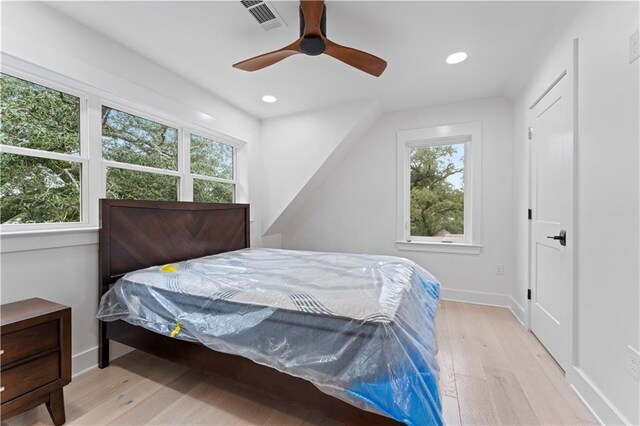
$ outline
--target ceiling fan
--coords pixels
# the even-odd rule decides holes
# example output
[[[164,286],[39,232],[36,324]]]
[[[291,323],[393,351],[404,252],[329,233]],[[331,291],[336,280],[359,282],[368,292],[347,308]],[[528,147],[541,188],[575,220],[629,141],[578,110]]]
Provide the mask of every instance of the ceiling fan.
[[[326,38],[326,8],[323,0],[300,0],[300,38],[291,44],[281,49],[257,56],[253,58],[234,64],[233,67],[247,71],[255,71],[272,65],[292,55],[301,54],[316,56],[324,53],[349,65],[374,76],[379,77],[384,71],[387,65],[386,61],[368,53],[352,48],[339,45]]]

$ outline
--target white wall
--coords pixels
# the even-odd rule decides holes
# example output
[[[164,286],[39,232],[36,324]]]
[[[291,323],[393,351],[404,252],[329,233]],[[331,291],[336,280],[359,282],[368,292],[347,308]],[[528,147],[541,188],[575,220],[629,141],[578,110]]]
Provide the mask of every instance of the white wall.
[[[566,376],[606,424],[625,422],[640,424],[640,384],[628,374],[628,344],[638,350],[640,346],[639,200],[640,90],[639,60],[628,64],[628,41],[631,34],[639,28],[639,4],[635,2],[589,3],[538,68],[532,83],[541,79],[548,81],[554,67],[571,48],[573,39],[578,37],[579,49],[578,72],[577,220],[576,235],[576,341],[577,361]],[[514,145],[513,158],[515,211],[522,211],[528,207],[529,178],[526,133],[526,112],[531,100],[537,96],[539,89],[531,85],[514,101]],[[523,303],[522,295],[527,287],[527,222],[517,217],[515,240],[517,274],[512,296]]]
[[[397,255],[409,258],[420,264],[441,280],[447,297],[506,305],[510,305],[510,284],[514,275],[510,235],[512,223],[511,156],[511,104],[503,97],[386,114],[356,143],[353,148],[315,191],[312,198],[297,212],[282,235],[282,245],[286,248]],[[401,251],[396,248],[396,133],[399,130],[475,121],[482,121],[482,252],[478,255]],[[498,262],[504,264],[505,275],[495,275],[495,266]]]
[[[259,163],[256,157],[260,126],[260,121],[203,89],[196,86],[53,10],[44,5],[33,2],[11,3],[3,2],[2,7],[2,38],[0,47],[3,53],[62,75],[124,99],[161,112],[182,121],[225,134],[247,142],[245,155],[250,168]],[[42,297],[71,306],[73,310],[73,334],[74,374],[97,363],[97,323],[95,316],[98,301],[97,288],[98,279],[97,230],[80,232],[55,232],[18,236],[1,236],[1,294],[2,304],[30,297]],[[250,187],[259,178],[252,174],[242,177],[251,201]],[[253,245],[260,245],[261,229],[253,229]],[[252,214],[259,216],[259,205],[252,202]]]
[[[379,106],[375,101],[361,101],[314,110],[286,116],[262,120],[260,149],[261,149],[260,191],[264,196],[262,202],[262,227],[264,232],[270,234],[279,234],[287,223],[292,211],[297,209],[297,205],[292,205],[294,200],[310,190],[307,186],[312,179],[324,169],[332,168],[334,161],[329,161],[336,152],[340,153],[364,132],[381,113]]]

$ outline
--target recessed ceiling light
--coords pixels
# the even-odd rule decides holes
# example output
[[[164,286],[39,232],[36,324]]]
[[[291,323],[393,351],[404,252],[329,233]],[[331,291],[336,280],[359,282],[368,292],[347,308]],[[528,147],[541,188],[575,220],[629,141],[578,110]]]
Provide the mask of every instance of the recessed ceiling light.
[[[462,62],[467,59],[467,55],[468,56],[466,52],[459,52],[451,54],[447,57],[446,62],[449,64],[457,64]]]
[[[274,103],[278,100],[277,99],[275,96],[271,95],[266,95],[262,97],[262,100],[267,103]]]

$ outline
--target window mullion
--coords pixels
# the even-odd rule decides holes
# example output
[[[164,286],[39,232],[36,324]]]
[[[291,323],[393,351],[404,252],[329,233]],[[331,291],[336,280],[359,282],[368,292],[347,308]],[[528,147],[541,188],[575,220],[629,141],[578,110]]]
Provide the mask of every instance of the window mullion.
[[[151,173],[164,175],[177,177],[181,176],[179,172],[174,170],[162,169],[147,166],[135,165],[137,164],[124,163],[108,160],[103,160],[103,163],[109,168],[114,168],[130,170]]]
[[[235,185],[237,182],[236,180],[232,180],[220,178],[215,177],[211,176],[196,174],[190,174],[191,178],[209,181]]]
[[[86,150],[89,161],[88,164],[88,181],[86,186],[88,187],[88,196],[90,201],[88,210],[89,218],[89,222],[97,227],[99,219],[99,208],[97,200],[105,196],[105,182],[102,175],[102,166],[101,161],[102,157],[101,138],[101,106],[99,100],[94,96],[90,96],[87,102],[86,127],[88,129],[86,137]]]
[[[7,145],[0,145],[0,152],[10,154],[41,158],[64,161],[85,163],[88,158],[78,155],[66,154],[50,151],[39,150],[30,148],[19,147]]]
[[[191,168],[190,139],[191,132],[184,128],[182,129],[181,146],[180,151],[182,158],[182,170],[181,185],[182,191],[180,196],[182,201],[193,201],[193,178],[190,172]]]
[[[238,153],[239,147],[234,146],[232,152],[233,175],[232,175],[234,183],[233,192],[233,202],[238,202],[239,198],[239,192],[242,198],[246,199],[248,198],[244,192],[245,188],[240,188],[237,183],[239,179],[238,178],[239,171],[238,168]]]
[[[411,148],[406,145],[405,150],[404,165],[405,163],[404,172],[404,202],[404,240],[409,241],[411,238],[411,223],[410,219],[411,197],[410,165],[410,158]]]
[[[464,171],[464,218],[465,240],[468,240],[468,243],[471,243],[471,237],[474,232],[472,222],[473,208],[472,199],[473,191],[475,191],[473,183],[473,173],[474,173],[472,165],[472,149],[471,142],[465,142]]]

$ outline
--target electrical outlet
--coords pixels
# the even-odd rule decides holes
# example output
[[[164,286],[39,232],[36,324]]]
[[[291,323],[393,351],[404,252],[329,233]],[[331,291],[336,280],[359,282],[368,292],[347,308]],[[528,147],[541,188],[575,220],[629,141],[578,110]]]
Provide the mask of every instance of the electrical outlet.
[[[640,380],[640,353],[630,346],[628,346],[629,353],[628,358],[628,368],[629,374],[637,380]]]
[[[496,265],[495,274],[498,275],[503,275],[504,273],[504,265],[501,263],[497,263]]]
[[[640,30],[636,30],[629,38],[629,63],[632,63],[640,57]]]

